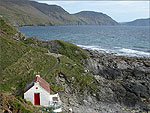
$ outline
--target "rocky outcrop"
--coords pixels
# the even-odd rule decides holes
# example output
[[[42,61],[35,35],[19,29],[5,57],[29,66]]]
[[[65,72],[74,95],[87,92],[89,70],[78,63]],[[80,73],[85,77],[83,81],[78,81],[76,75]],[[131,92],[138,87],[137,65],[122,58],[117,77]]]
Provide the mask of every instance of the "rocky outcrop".
[[[112,102],[114,102],[118,103],[122,106],[125,106],[134,109],[139,109],[147,111],[149,110],[150,102],[150,58],[140,58],[134,57],[120,56],[116,56],[112,54],[100,53],[96,51],[87,50],[90,59],[88,59],[88,65],[86,65],[89,71],[94,75],[100,76],[105,78],[111,85],[106,85],[110,87],[110,88],[112,95],[108,100],[111,100],[112,98]],[[109,96],[111,95],[105,91],[106,95],[110,95]]]
[[[150,58],[140,58],[134,57],[120,56],[116,56],[112,54],[107,54],[99,53],[95,51],[89,51],[90,60],[89,58],[88,62],[89,62],[88,68],[93,74],[97,74],[102,76],[110,80],[124,80],[132,78],[132,79],[139,80],[148,79],[149,81],[150,67]]]
[[[150,82],[149,84],[150,76],[150,58],[142,58],[122,56],[117,56],[112,54],[100,53],[95,51],[89,50],[84,50],[74,45],[67,42],[55,40],[53,41],[41,41],[35,38],[29,38],[23,41],[28,45],[44,47],[48,49],[49,51],[48,55],[54,56],[59,60],[59,55],[64,55],[84,67],[84,72],[81,73],[86,76],[90,73],[94,78],[96,82],[96,89],[93,88],[89,94],[89,88],[84,88],[84,92],[80,92],[80,88],[78,87],[74,88],[72,84],[75,79],[74,77],[67,79],[65,73],[59,73],[56,79],[57,84],[60,84],[65,91],[59,92],[59,93],[63,102],[63,110],[66,112],[70,112],[67,110],[71,109],[76,112],[81,113],[93,113],[91,112],[114,113],[118,112],[120,113],[127,109],[130,111],[135,110],[136,112],[145,111],[149,111],[150,99]],[[90,81],[93,82],[95,81]]]
[[[67,113],[69,109],[71,109],[76,112],[83,113],[101,112],[104,113],[114,113],[118,112],[120,113],[127,109],[130,111],[134,110],[138,112],[143,111],[148,111],[150,103],[150,82],[149,84],[150,76],[150,58],[142,58],[122,56],[117,56],[112,54],[100,53],[96,51],[88,50],[85,51],[78,47],[69,43],[61,41],[40,41],[36,39],[31,40],[27,39],[25,42],[35,42],[31,45],[47,48],[51,53],[47,53],[53,56],[59,54],[64,55],[76,62],[81,64],[85,69],[83,74],[87,75],[87,73],[92,74],[95,80],[97,85],[97,89],[91,89],[94,91],[89,93],[89,89],[85,87],[83,93],[79,92],[79,86],[75,89],[72,86],[70,80],[66,79],[65,74],[59,73],[59,75],[56,79],[57,84],[61,84],[65,92],[60,92],[60,95],[63,102],[63,108]],[[74,81],[74,78],[71,78],[71,81]],[[77,57],[71,57],[75,55]],[[70,85],[66,84],[69,83]],[[73,89],[75,90],[74,93]]]

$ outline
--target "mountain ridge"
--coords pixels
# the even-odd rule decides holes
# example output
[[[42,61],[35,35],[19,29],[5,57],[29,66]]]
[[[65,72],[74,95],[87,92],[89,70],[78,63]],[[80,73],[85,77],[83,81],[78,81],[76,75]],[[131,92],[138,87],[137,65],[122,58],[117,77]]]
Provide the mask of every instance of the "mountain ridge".
[[[91,24],[94,25],[118,25],[118,23],[112,19],[112,18],[107,15],[100,12],[90,11],[83,11],[73,14],[76,16],[86,23],[86,24],[91,25]]]
[[[142,19],[137,19],[129,22],[125,22],[121,24],[123,25],[127,25],[134,26],[150,26],[150,18],[140,18]]]
[[[88,19],[84,17],[84,19],[82,19],[76,14],[71,14],[69,13],[61,7],[57,5],[50,5],[43,3],[39,3],[35,1],[21,0],[22,1],[16,0],[0,0],[1,4],[0,5],[0,11],[1,9],[0,15],[4,17],[8,23],[9,23],[14,26],[18,26],[33,25],[83,25],[87,24],[90,25],[94,24],[99,25],[115,25],[119,24],[108,16],[97,12],[94,12],[100,17],[103,19],[98,18],[100,20],[95,20],[96,18],[90,18]],[[89,14],[90,15],[93,13]]]

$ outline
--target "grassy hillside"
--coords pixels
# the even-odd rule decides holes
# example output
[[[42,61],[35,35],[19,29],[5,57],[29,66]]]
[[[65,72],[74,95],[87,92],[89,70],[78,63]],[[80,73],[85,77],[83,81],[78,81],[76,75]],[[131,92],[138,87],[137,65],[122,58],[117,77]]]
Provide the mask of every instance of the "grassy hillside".
[[[64,55],[68,57],[72,60],[79,63],[85,63],[85,59],[89,58],[88,57],[86,51],[75,45],[71,43],[60,40],[56,40],[44,41],[39,40],[35,38],[29,38],[26,40],[22,40],[25,44],[30,45],[38,46],[40,47],[47,48],[50,52],[58,54],[60,54]]]
[[[18,1],[20,0],[11,0],[13,1],[7,0],[0,0],[1,4],[0,5],[0,15],[4,17],[2,18],[5,18],[7,22],[11,24],[12,25],[16,26],[21,25],[45,25],[45,24],[49,25],[50,24],[51,26],[50,18],[49,20],[48,16],[44,15],[43,13],[39,11],[35,8],[30,5],[30,2],[26,1],[28,0],[23,1],[25,0]]]
[[[3,113],[12,113],[10,112],[17,113],[42,113],[42,111],[41,111],[37,108],[35,107],[29,102],[25,100],[20,98],[16,98],[15,96],[7,94],[0,94],[1,102],[0,102],[2,107],[0,108],[0,112]]]
[[[77,62],[81,59],[86,58],[86,53],[80,48],[72,44],[66,42],[60,41],[56,41],[61,44],[58,49],[59,50],[54,53],[58,53],[62,54],[62,56],[56,57],[55,56],[48,53],[48,49],[40,47],[41,46],[30,46],[26,44],[22,41],[11,38],[13,34],[12,35],[8,35],[3,31],[1,38],[1,42],[2,46],[1,45],[2,70],[3,76],[2,74],[3,82],[1,82],[6,89],[2,87],[2,90],[10,90],[12,86],[13,87],[17,87],[20,86],[20,82],[12,83],[15,85],[11,85],[12,81],[24,81],[25,83],[30,79],[34,77],[33,73],[36,72],[40,72],[42,77],[43,75],[46,79],[50,78],[46,76],[60,75],[58,74],[61,73],[65,75],[70,82],[70,78],[74,76],[77,81],[81,81],[80,76],[82,76],[84,72],[84,67]],[[48,80],[50,84],[52,81],[51,79],[55,79],[55,76]],[[6,24],[2,26],[4,27],[2,28],[10,26]],[[75,54],[74,50],[80,50]],[[79,51],[81,55],[77,56]],[[50,52],[54,52],[56,50],[54,50]]]
[[[17,0],[9,1],[11,0],[0,0],[1,4],[0,5],[0,15],[7,20],[7,22],[11,24],[12,25],[16,26],[27,25],[56,25],[73,24],[77,24],[79,20],[79,19],[71,15],[61,8],[62,7],[56,6],[43,4],[31,1],[30,2],[27,0],[24,1],[22,0],[21,1]]]
[[[58,56],[57,55],[57,50],[54,54],[50,53],[46,47],[44,48],[41,46],[31,46],[25,41],[16,39],[14,35],[18,33],[19,32],[7,24],[5,22],[1,17],[0,20],[1,35],[2,34],[0,37],[1,39],[1,54],[0,52],[1,60],[1,73],[0,88],[0,92],[7,93],[9,93],[16,96],[22,96],[23,94],[23,90],[25,86],[28,81],[35,77],[35,72],[40,72],[41,77],[45,79],[50,85],[52,94],[54,92],[65,92],[65,88],[64,84],[68,85],[72,93],[76,91],[80,93],[87,89],[90,95],[91,92],[96,92],[96,84],[97,84],[93,77],[89,73],[85,71],[84,67],[78,62],[81,57],[86,58],[84,55],[85,55],[84,50],[75,46],[72,44],[65,42],[61,41],[57,41],[62,44],[59,48],[61,50],[58,52],[63,54]],[[84,53],[79,56],[75,55],[71,49],[73,48],[73,50],[79,50]],[[63,79],[63,83],[60,81]]]
[[[42,3],[40,3],[32,1],[31,0],[30,4],[37,9],[46,15],[50,18],[53,25],[76,25],[81,23],[80,19],[75,16],[70,14],[62,8],[60,6],[54,5],[49,5]]]
[[[4,19],[0,17],[0,31],[2,34],[3,35],[7,35],[11,36],[15,34],[17,31],[17,30],[12,27],[8,24],[6,23]]]
[[[150,18],[146,18],[148,19],[137,19],[133,21],[124,23],[122,24],[124,25],[137,26],[150,26]]]
[[[76,17],[80,18],[80,20],[84,23],[82,24],[93,25],[118,25],[118,23],[110,17],[107,15],[102,13],[91,11],[82,11],[73,15],[77,16]]]
[[[89,14],[89,16],[85,16],[87,17],[80,15],[80,16],[77,14],[74,15],[70,14],[62,8],[60,6],[54,5],[48,5],[43,3],[39,3],[34,1],[22,0],[0,0],[0,16],[1,16],[6,19],[7,22],[14,26],[31,25],[80,25],[87,24],[108,25],[114,25],[114,23],[117,23],[109,17],[105,15],[99,13],[95,13],[97,14],[97,16],[93,18],[97,19],[95,23],[95,20],[92,18],[90,17],[93,15]]]

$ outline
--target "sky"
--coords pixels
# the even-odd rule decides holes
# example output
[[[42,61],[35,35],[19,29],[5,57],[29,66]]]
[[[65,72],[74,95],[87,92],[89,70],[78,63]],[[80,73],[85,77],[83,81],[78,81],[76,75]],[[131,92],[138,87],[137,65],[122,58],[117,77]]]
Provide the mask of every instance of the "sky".
[[[118,22],[125,22],[132,21],[136,19],[145,18],[150,18],[149,11],[150,5],[149,7],[150,3],[149,1],[55,1],[35,0],[42,3],[46,3],[52,5],[58,5],[65,9],[67,11],[72,14],[75,13],[82,11],[92,11],[101,12],[105,14],[106,14],[111,17]]]

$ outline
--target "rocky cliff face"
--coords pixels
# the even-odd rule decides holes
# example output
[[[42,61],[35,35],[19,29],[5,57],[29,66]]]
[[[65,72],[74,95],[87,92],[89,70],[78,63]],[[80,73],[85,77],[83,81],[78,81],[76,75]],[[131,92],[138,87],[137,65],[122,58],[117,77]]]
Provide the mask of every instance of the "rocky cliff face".
[[[112,96],[107,100],[111,100],[112,98],[112,102],[120,104],[121,106],[125,106],[131,108],[136,109],[138,108],[144,110],[150,110],[150,58],[142,58],[132,57],[120,56],[116,56],[112,54],[107,54],[99,53],[95,51],[89,51],[88,49],[88,54],[90,58],[89,60],[88,58],[88,63],[87,67],[89,71],[95,75],[95,76],[104,78],[112,85],[108,85],[111,91]],[[110,95],[110,94],[106,92],[110,90],[105,90],[106,95]],[[97,77],[96,80],[98,80]],[[102,83],[104,82],[102,81],[101,81]]]

